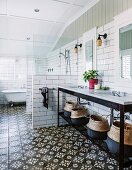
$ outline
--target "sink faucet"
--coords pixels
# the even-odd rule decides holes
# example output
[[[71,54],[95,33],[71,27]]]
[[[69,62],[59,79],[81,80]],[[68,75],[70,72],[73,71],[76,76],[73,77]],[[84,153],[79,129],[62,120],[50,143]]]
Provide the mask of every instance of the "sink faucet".
[[[126,92],[114,91],[112,91],[112,95],[114,96],[123,97],[121,96],[126,96],[128,94]]]
[[[121,97],[120,94],[120,92],[116,91],[112,91],[112,95],[115,96]]]

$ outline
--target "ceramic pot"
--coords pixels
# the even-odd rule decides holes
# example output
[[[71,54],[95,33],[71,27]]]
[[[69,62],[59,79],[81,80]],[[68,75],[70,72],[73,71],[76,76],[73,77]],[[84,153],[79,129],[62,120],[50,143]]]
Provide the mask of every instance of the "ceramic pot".
[[[97,84],[98,84],[98,79],[89,79],[89,89],[94,89],[94,85]]]

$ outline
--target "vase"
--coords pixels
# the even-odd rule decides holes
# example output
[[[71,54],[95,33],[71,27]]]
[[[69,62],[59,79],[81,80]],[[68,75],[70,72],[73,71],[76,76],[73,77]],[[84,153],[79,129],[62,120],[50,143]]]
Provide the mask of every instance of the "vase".
[[[97,84],[98,84],[98,79],[89,79],[89,89],[94,89],[94,85]]]

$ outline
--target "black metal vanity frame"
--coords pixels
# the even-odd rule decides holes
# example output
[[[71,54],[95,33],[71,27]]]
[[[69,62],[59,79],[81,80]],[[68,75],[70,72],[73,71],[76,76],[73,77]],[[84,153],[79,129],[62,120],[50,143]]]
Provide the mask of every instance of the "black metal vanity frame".
[[[124,105],[106,100],[99,98],[84,94],[70,90],[67,89],[62,87],[58,87],[58,126],[60,125],[59,120],[59,116],[61,116],[63,118],[70,124],[70,121],[64,117],[63,113],[59,111],[60,101],[59,103],[60,96],[60,92],[62,92],[75,96],[79,98],[84,99],[88,101],[91,101],[102,105],[108,107],[112,109],[118,110],[120,113],[120,126],[121,124],[120,131],[120,145],[119,162],[119,169],[122,170],[123,170],[124,164],[124,114],[125,112],[129,112],[132,111],[132,104]]]

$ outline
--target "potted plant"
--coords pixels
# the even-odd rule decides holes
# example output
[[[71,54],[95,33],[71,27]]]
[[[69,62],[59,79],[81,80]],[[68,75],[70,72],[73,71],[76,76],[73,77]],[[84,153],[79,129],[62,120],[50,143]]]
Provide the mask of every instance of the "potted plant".
[[[96,70],[87,70],[89,71],[85,71],[83,75],[83,78],[85,82],[89,81],[89,87],[90,89],[94,89],[94,85],[99,83],[98,82],[97,75],[98,77],[98,71]]]

